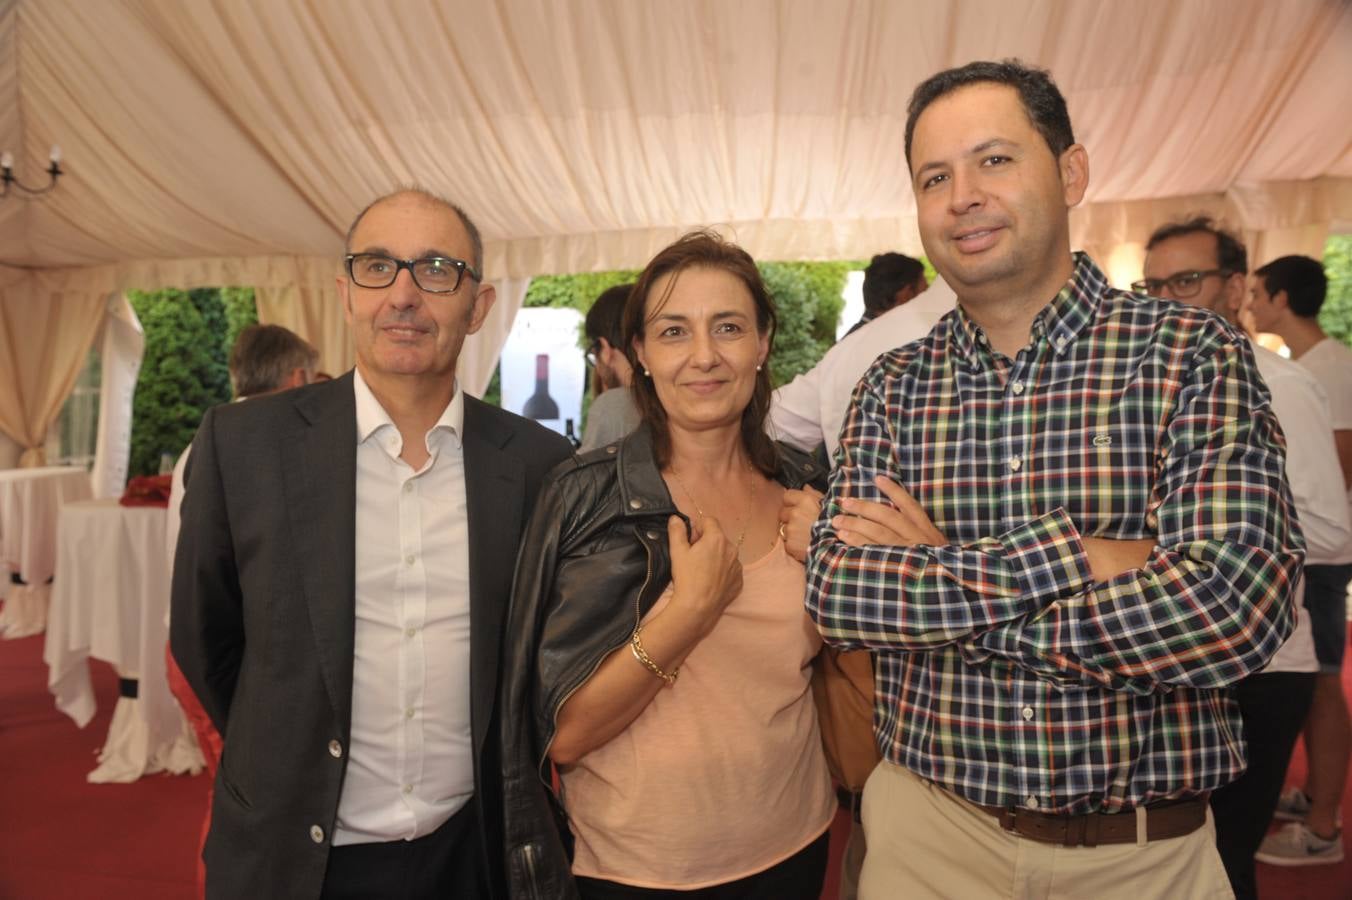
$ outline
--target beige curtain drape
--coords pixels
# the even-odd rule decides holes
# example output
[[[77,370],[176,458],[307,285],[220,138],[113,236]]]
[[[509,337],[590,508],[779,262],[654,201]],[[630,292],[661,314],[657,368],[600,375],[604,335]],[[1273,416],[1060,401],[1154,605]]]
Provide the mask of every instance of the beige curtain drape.
[[[335,281],[340,268],[332,259],[295,260],[293,281],[255,285],[255,298],[260,322],[286,327],[310,342],[319,351],[319,370],[337,376],[353,366],[354,358],[353,347]]]
[[[482,397],[497,366],[501,351],[510,332],[517,313],[521,307],[530,282],[530,278],[490,280],[496,289],[496,302],[478,333],[467,337],[459,359],[458,377],[464,390],[473,396]]]
[[[0,386],[0,429],[22,447],[19,467],[38,467],[45,463],[44,443],[49,429],[69,395],[101,325],[106,295],[62,290],[61,279],[42,274],[0,267]]]

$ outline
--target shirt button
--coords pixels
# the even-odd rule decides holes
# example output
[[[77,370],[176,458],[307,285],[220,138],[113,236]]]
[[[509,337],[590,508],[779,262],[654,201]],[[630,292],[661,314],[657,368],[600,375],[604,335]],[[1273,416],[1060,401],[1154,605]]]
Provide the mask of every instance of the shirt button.
[[[417,631],[416,627],[408,627],[405,631],[406,636],[411,638],[415,636]]]
[[[1011,384],[1011,390],[1013,394],[1018,395],[1022,394],[1024,387],[1023,381],[1016,381]]]
[[[1060,335],[1055,338],[1054,343],[1057,349],[1063,349],[1067,343],[1067,339],[1064,335]]]
[[[633,509],[639,509],[642,505],[642,501],[636,498],[629,501],[629,506]]]
[[[414,565],[415,561],[415,556],[412,554],[410,554],[405,557],[405,563],[409,566]]]
[[[313,842],[318,844],[324,842],[324,832],[321,826],[317,824],[311,826],[310,831],[310,837]]]
[[[414,486],[412,480],[405,482],[403,489],[405,493],[409,493],[413,490]]]
[[[645,532],[648,539],[653,540],[657,540],[658,536],[657,532],[649,530]]]
[[[331,756],[335,758],[341,758],[342,754],[342,744],[337,740],[331,740],[328,745],[328,750]]]
[[[1022,464],[1021,458],[1017,456],[1011,457],[1008,464],[1011,471],[1016,472],[1020,471]]]
[[[411,784],[404,784],[402,787],[402,792],[407,795],[412,793],[413,787]]]
[[[1029,809],[1039,809],[1039,803],[1038,798],[1034,795],[1030,795],[1027,799],[1026,804]]]
[[[405,717],[409,719],[413,718],[415,714],[415,710],[411,707],[405,710]]]
[[[1025,706],[1021,712],[1022,715],[1025,720],[1031,720],[1034,716],[1034,710],[1029,706]]]

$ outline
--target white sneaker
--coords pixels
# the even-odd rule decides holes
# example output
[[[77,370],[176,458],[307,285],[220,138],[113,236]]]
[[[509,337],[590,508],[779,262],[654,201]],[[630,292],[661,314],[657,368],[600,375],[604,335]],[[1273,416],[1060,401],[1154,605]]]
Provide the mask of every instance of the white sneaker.
[[[1331,839],[1324,839],[1317,836],[1302,823],[1292,822],[1266,837],[1254,857],[1258,861],[1280,866],[1304,866],[1341,863],[1344,858],[1344,853],[1341,830]]]
[[[1311,799],[1305,794],[1301,788],[1296,787],[1282,792],[1279,797],[1277,805],[1274,811],[1274,819],[1285,821],[1304,821],[1311,808]]]

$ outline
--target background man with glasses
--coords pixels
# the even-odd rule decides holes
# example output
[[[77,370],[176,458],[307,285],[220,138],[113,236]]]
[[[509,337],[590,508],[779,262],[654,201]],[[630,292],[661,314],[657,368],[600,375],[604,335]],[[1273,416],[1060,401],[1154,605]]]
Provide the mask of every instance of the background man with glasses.
[[[1306,784],[1283,794],[1276,816],[1291,823],[1265,840],[1256,857],[1266,863],[1292,866],[1340,862],[1344,858],[1341,807],[1348,771],[1352,732],[1342,686],[1341,670],[1347,645],[1347,590],[1352,571],[1349,565],[1322,564],[1307,567],[1306,605],[1313,619],[1319,672],[1304,734],[1308,771]],[[1352,486],[1352,350],[1323,332],[1317,320],[1327,292],[1327,278],[1320,261],[1304,256],[1281,256],[1254,271],[1248,308],[1258,330],[1281,335],[1295,360],[1318,380],[1329,396],[1334,434],[1345,482]],[[1338,483],[1330,478],[1326,490]],[[1346,558],[1321,562],[1348,562]]]
[[[1257,897],[1254,859],[1273,816],[1284,781],[1290,754],[1316,693],[1316,633],[1323,623],[1313,620],[1303,601],[1309,586],[1308,574],[1319,566],[1347,561],[1352,532],[1347,503],[1339,491],[1328,489],[1342,480],[1328,400],[1315,377],[1300,365],[1254,343],[1253,350],[1258,369],[1270,391],[1272,407],[1285,434],[1287,446],[1287,476],[1307,547],[1306,577],[1302,579],[1294,596],[1298,616],[1296,630],[1263,670],[1237,683],[1235,694],[1240,706],[1248,766],[1240,778],[1214,792],[1211,799],[1220,854],[1238,900]],[[1215,311],[1236,326],[1246,293],[1247,252],[1238,239],[1204,216],[1161,227],[1148,239],[1143,279],[1132,284],[1134,290]]]
[[[594,372],[592,400],[588,410],[580,451],[584,452],[616,441],[639,426],[641,418],[630,390],[633,374],[632,368],[625,354],[621,337],[623,308],[633,284],[623,284],[609,288],[598,297],[585,317],[584,330],[588,343],[587,360]]]
[[[347,235],[346,273],[337,282],[358,357],[355,370],[329,382],[208,412],[193,445],[174,572],[172,635],[173,654],[225,740],[205,854],[208,897],[483,897],[501,892],[497,748],[492,736],[501,628],[519,535],[544,473],[572,451],[562,436],[463,394],[454,371],[463,339],[479,329],[494,300],[494,289],[481,281],[481,242],[476,228],[459,207],[417,189],[381,197],[358,215]]]

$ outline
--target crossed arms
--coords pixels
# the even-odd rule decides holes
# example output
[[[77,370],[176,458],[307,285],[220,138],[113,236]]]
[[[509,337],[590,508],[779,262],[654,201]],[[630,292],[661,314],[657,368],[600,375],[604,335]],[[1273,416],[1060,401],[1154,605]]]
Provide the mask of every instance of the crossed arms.
[[[1207,688],[1230,684],[1264,665],[1293,627],[1289,600],[1303,556],[1301,539],[1291,520],[1279,433],[1249,355],[1229,344],[1195,367],[1165,430],[1156,482],[1136,540],[1120,541],[1084,534],[1063,507],[1052,508],[1003,532],[963,544],[951,543],[943,532],[958,522],[933,522],[924,505],[902,487],[893,447],[901,439],[875,378],[860,382],[842,437],[842,453],[809,546],[807,607],[828,642],[884,652],[922,652],[955,645],[970,664],[1001,657],[1045,680],[1143,694],[1184,686]]]

